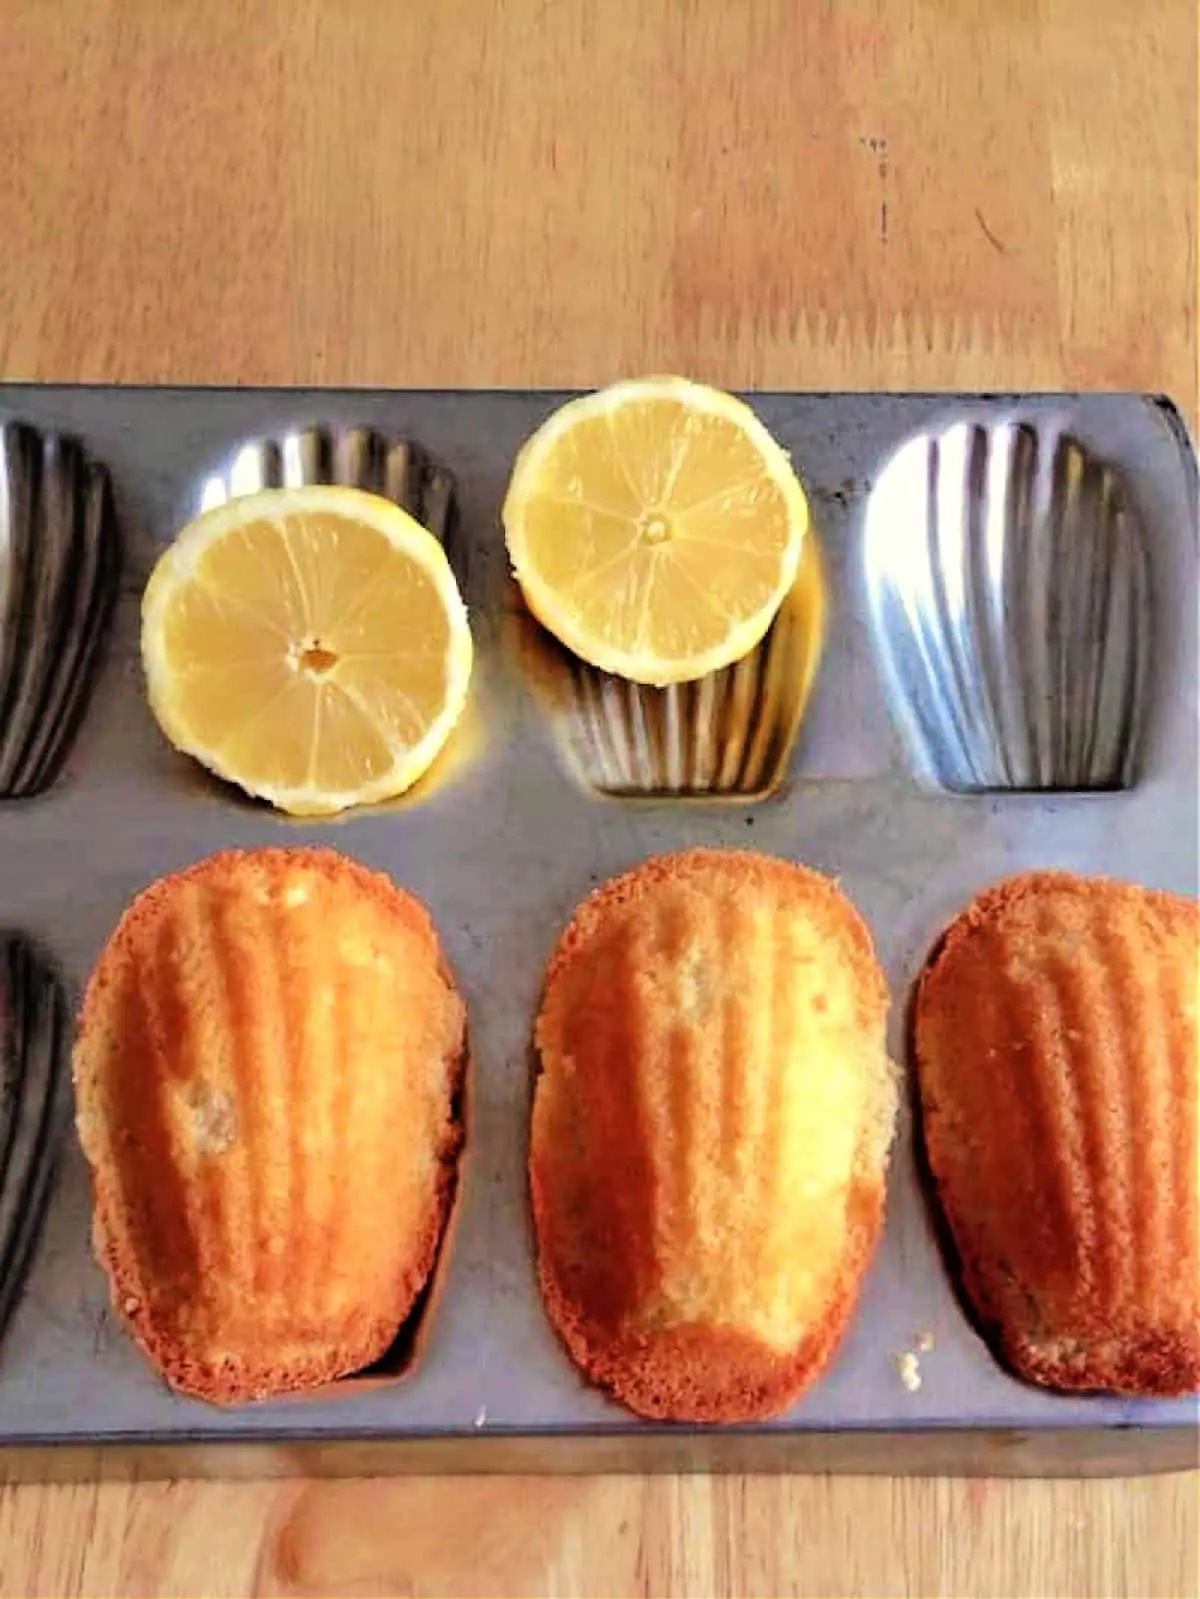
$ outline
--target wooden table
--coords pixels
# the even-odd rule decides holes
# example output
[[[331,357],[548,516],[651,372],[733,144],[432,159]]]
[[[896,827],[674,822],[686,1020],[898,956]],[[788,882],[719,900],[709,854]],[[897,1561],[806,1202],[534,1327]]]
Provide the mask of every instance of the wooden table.
[[[1196,424],[1197,19],[1188,0],[602,0],[194,0],[8,0],[0,14],[0,373],[7,378],[395,384],[593,384],[630,371],[672,368],[730,385],[822,387],[1127,385],[1170,391]],[[862,1480],[500,1480],[19,1488],[0,1495],[0,1588],[5,1592],[693,1592],[1187,1595],[1199,1587],[1195,1479],[1084,1484]]]

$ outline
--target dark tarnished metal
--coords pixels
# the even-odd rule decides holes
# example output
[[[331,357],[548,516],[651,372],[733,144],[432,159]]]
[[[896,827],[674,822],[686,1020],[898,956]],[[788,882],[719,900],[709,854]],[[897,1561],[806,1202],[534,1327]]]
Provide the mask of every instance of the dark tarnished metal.
[[[41,1227],[68,1105],[61,1092],[67,1019],[64,999],[54,974],[36,948],[20,934],[0,932],[0,1343],[21,1292]]]
[[[120,549],[107,472],[71,437],[12,422],[0,425],[0,799],[26,798],[45,791],[57,780],[87,706],[99,653],[107,631],[120,577]]]

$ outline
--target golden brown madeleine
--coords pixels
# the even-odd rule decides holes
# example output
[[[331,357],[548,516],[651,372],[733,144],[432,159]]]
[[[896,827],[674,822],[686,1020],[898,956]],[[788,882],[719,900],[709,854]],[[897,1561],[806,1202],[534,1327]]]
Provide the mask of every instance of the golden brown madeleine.
[[[1197,907],[1192,900],[1119,882],[1038,871],[1005,880],[982,893],[946,930],[919,983],[913,1019],[927,1158],[953,1242],[966,1295],[998,1356],[1025,1379],[1059,1389],[1170,1395],[1200,1388],[1200,1256],[1198,1252]]]
[[[388,1349],[432,1271],[452,1198],[462,1134],[459,1113],[466,1019],[426,909],[388,880],[327,848],[222,852],[151,886],[129,906],[102,955],[85,994],[74,1059],[79,1132],[94,1175],[96,1251],[110,1278],[114,1303],[144,1351],[175,1388],[213,1401],[234,1402],[311,1386],[364,1368]]]
[[[532,1117],[530,1172],[542,1291],[550,1315],[579,1368],[628,1407],[648,1417],[709,1422],[764,1417],[784,1409],[823,1370],[847,1325],[883,1218],[885,1173],[897,1098],[884,1043],[888,992],[863,920],[830,880],[801,866],[749,852],[694,850],[653,859],[601,887],[577,909],[551,960],[535,1038],[540,1064]]]

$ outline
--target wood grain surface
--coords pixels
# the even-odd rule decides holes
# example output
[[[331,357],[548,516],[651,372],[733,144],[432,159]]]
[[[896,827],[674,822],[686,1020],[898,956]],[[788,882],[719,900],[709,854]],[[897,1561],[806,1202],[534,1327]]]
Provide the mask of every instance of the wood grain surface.
[[[10,378],[377,384],[593,384],[627,372],[672,367],[731,386],[1131,386],[1170,392],[1196,424],[1197,14],[1191,0],[380,0],[7,0],[0,9],[0,375]],[[1199,1591],[1197,1480],[1179,1477],[1112,1483],[696,1478],[100,1485],[9,1488],[0,1495],[0,1589],[5,1593],[310,1593],[1186,1595]]]

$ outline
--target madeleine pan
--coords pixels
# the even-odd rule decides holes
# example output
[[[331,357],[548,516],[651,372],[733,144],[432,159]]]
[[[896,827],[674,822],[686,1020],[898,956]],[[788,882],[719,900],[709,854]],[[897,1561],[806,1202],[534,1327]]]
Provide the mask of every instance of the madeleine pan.
[[[637,1421],[582,1384],[551,1333],[537,1295],[525,1176],[530,1031],[545,961],[571,908],[595,882],[656,851],[701,843],[755,846],[835,873],[870,923],[893,988],[892,1053],[904,1058],[907,996],[940,929],[977,889],[1010,871],[1040,864],[1109,873],[1194,895],[1197,885],[1196,456],[1174,408],[1149,396],[754,395],[751,402],[791,454],[813,505],[813,533],[797,590],[754,655],[711,680],[668,691],[636,690],[575,663],[527,616],[508,571],[498,513],[517,448],[564,395],[558,393],[106,389],[0,386],[7,496],[0,504],[0,764],[14,802],[0,805],[0,918],[54,964],[71,1005],[126,902],[150,880],[222,846],[324,841],[388,872],[429,904],[471,1010],[470,1144],[455,1227],[421,1331],[420,1355],[306,1398],[221,1411],[168,1393],[112,1318],[90,1247],[89,1181],[71,1127],[46,1126],[44,1093],[6,1098],[0,1133],[14,1148],[45,1147],[48,1201],[0,1343],[0,1469],[14,1477],[120,1473],[465,1470],[793,1469],[1076,1474],[1164,1469],[1196,1462],[1196,1403],[1051,1395],[1001,1371],[963,1313],[939,1246],[906,1112],[894,1152],[887,1228],[852,1328],[831,1371],[783,1418],[751,1429],[660,1428]],[[145,703],[138,656],[139,596],[157,551],[199,507],[267,484],[344,481],[392,495],[443,537],[464,588],[477,648],[471,699],[462,727],[426,782],[399,803],[324,823],[288,821],[209,779],[166,746]],[[65,1029],[43,988],[31,1086],[65,1050]],[[16,1081],[10,1019],[3,1068]]]

